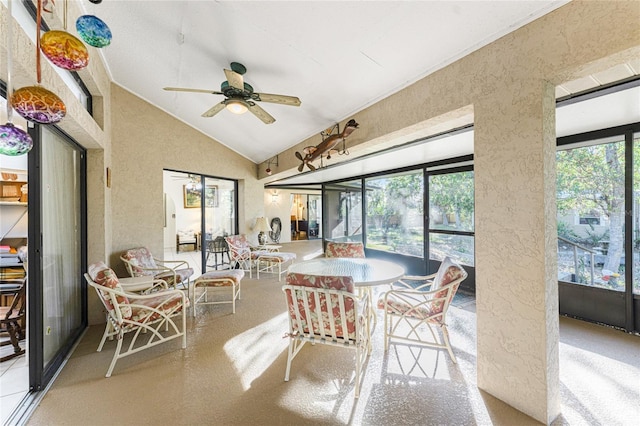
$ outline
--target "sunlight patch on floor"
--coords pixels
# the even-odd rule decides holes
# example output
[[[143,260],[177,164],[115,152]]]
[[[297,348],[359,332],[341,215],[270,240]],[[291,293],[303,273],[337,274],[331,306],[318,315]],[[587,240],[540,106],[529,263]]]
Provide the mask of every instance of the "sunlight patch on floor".
[[[236,371],[240,377],[242,385],[245,391],[251,387],[252,382],[263,374],[288,346],[288,339],[283,338],[284,331],[289,330],[288,316],[285,312],[270,320],[248,330],[227,341],[224,346],[224,351],[233,363]]]
[[[640,369],[622,361],[566,344],[560,343],[561,355],[560,376],[561,386],[567,394],[563,399],[568,400],[568,404],[563,404],[562,410],[564,418],[572,418],[577,417],[588,422],[593,419],[606,419],[608,424],[631,424],[640,418]],[[607,395],[607,399],[618,401],[615,410],[611,410],[606,404],[602,404],[598,397],[600,395]],[[634,388],[623,383],[635,383],[639,384]],[[623,373],[627,377],[615,377]]]

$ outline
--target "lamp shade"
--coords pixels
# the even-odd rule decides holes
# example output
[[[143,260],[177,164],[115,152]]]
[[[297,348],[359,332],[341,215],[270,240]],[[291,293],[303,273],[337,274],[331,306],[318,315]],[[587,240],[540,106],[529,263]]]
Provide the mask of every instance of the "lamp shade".
[[[272,230],[266,218],[264,217],[258,217],[256,221],[256,223],[255,230],[259,232],[268,232],[272,231]]]

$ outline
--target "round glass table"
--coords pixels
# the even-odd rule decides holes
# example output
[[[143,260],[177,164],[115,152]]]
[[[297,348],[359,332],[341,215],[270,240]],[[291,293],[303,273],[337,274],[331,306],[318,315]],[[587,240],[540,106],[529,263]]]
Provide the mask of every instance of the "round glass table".
[[[402,277],[405,273],[404,268],[396,263],[377,259],[363,258],[317,258],[292,264],[288,269],[289,272],[299,273],[309,275],[344,276],[351,276],[356,287],[368,287],[391,283]]]

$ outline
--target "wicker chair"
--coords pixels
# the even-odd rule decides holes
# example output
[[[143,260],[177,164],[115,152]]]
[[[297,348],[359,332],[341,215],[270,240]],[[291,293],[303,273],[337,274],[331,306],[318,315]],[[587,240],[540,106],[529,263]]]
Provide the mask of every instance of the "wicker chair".
[[[455,364],[457,361],[450,343],[446,320],[446,315],[451,302],[460,284],[467,276],[467,272],[459,265],[446,256],[437,273],[429,276],[406,276],[401,280],[393,284],[392,289],[383,294],[378,301],[378,307],[384,310],[385,316],[385,351],[388,351],[390,339],[436,348],[446,349]],[[437,336],[436,329],[440,329],[442,337]]]
[[[101,351],[107,339],[117,338],[117,347],[105,377],[110,377],[117,361],[122,358],[177,338],[182,338],[182,349],[186,348],[186,309],[189,305],[189,300],[184,292],[180,290],[164,290],[145,295],[123,291],[114,272],[101,261],[90,266],[88,272],[83,275],[90,286],[95,289],[107,312],[107,323],[97,351]],[[132,333],[132,337],[123,349],[123,342],[126,333]],[[178,317],[181,321],[180,327],[173,317]]]
[[[249,272],[250,278],[252,278],[252,271],[253,265],[260,255],[265,254],[269,254],[270,250],[255,250],[250,244],[245,235],[235,235],[224,237],[229,247],[229,255],[231,267],[244,270]]]
[[[287,273],[287,283],[282,287],[286,297],[289,319],[289,344],[285,380],[289,380],[291,365],[293,360],[307,342],[324,344],[355,349],[355,398],[359,398],[360,386],[365,362],[370,352],[370,319],[369,298],[367,293],[360,297],[354,293],[354,284],[351,277],[319,276]]]
[[[189,289],[190,277],[194,274],[194,270],[189,266],[188,262],[179,260],[175,261],[156,259],[146,247],[137,247],[125,251],[120,258],[124,263],[128,272],[131,277],[151,276],[155,279],[162,279],[171,287],[175,287],[181,283],[185,288]]]

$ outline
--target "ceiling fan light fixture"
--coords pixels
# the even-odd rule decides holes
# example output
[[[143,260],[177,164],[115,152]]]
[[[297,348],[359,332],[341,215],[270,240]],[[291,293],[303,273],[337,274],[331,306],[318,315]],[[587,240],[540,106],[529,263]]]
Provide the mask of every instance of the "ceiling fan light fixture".
[[[235,114],[243,114],[248,111],[248,108],[246,104],[247,103],[242,100],[235,99],[231,99],[227,101],[226,102],[226,109]]]

